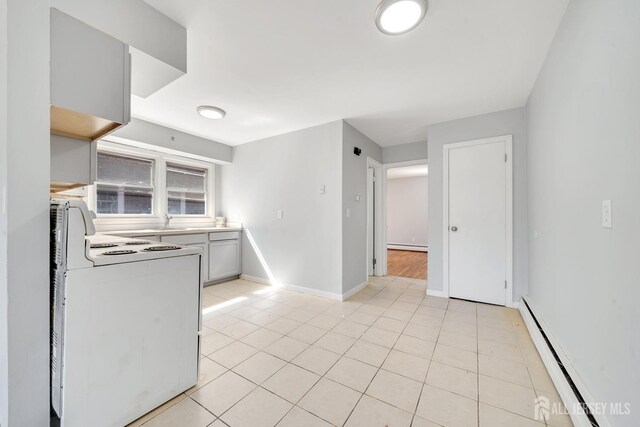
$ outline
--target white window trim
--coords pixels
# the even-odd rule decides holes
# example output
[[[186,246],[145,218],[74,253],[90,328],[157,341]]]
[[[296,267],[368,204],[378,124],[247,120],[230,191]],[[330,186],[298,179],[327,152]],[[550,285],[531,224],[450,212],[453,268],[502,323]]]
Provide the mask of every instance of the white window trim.
[[[206,195],[206,213],[202,215],[172,215],[171,225],[176,227],[194,225],[211,224],[215,222],[215,164],[207,162],[126,145],[121,143],[116,143],[101,139],[98,143],[98,151],[152,160],[154,162],[153,181],[154,192],[153,199],[153,214],[98,214],[94,222],[101,231],[123,229],[132,227],[137,228],[144,227],[157,228],[164,225],[164,215],[168,209],[166,185],[166,163],[172,163],[187,166],[202,168],[207,170]],[[96,185],[89,186],[87,201],[90,209],[96,211]]]

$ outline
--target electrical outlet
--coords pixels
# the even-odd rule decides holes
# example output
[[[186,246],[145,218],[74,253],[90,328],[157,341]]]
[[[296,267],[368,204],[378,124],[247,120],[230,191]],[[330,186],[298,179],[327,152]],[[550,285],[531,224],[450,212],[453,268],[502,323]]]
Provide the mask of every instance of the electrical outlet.
[[[325,195],[326,193],[326,185],[321,185],[320,189],[320,193],[321,195]]]
[[[603,200],[602,203],[602,227],[611,229],[612,227],[612,207],[611,200]]]

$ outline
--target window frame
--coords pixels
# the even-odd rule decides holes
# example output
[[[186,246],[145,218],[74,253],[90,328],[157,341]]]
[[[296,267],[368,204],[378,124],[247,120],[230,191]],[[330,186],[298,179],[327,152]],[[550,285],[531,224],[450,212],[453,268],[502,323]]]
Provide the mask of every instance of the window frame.
[[[96,214],[95,224],[99,226],[127,226],[131,225],[157,227],[164,226],[164,215],[168,213],[168,194],[166,184],[166,163],[206,169],[205,214],[201,215],[172,215],[171,226],[177,227],[190,225],[209,224],[215,221],[215,163],[195,159],[127,145],[106,140],[100,140],[96,151],[153,161],[153,207],[152,214]],[[91,210],[96,210],[97,196],[97,185],[90,185],[87,198],[87,202]]]

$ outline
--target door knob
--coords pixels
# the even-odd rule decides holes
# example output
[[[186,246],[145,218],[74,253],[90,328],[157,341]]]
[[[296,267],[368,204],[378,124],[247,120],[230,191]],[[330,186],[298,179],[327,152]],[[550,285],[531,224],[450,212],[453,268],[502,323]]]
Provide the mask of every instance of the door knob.
[[[457,226],[452,226],[451,229],[452,232],[456,232],[458,230]]]

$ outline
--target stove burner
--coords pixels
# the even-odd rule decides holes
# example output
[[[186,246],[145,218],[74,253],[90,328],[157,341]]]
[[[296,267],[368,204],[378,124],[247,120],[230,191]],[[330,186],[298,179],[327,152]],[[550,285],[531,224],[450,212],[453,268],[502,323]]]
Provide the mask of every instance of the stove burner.
[[[102,255],[122,255],[133,254],[137,252],[133,250],[117,250],[115,251],[110,251],[102,253]]]
[[[178,246],[153,246],[143,249],[143,251],[150,252],[154,252],[178,250],[182,248]]]
[[[151,242],[149,241],[132,241],[130,242],[126,242],[125,245],[130,246],[140,245],[144,245],[151,244]]]
[[[91,244],[90,247],[92,249],[100,249],[107,248],[116,247],[119,245],[115,243],[97,243],[95,244]]]

